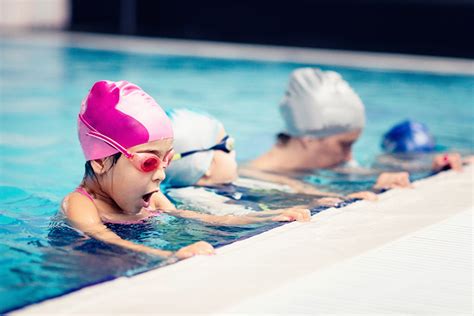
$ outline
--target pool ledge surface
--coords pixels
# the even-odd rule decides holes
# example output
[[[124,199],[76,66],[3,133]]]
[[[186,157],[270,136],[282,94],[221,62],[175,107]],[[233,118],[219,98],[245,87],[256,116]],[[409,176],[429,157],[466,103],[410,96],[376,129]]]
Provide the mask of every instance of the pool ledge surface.
[[[171,314],[264,314],[373,313],[472,314],[472,229],[474,168],[470,166],[460,173],[451,171],[414,183],[414,189],[395,189],[379,195],[379,202],[361,201],[340,209],[331,209],[315,215],[309,223],[291,223],[242,241],[218,249],[215,256],[193,258],[130,278],[123,278],[83,289],[68,295],[24,308],[13,313],[18,315],[72,313],[118,313],[125,314],[149,312]]]

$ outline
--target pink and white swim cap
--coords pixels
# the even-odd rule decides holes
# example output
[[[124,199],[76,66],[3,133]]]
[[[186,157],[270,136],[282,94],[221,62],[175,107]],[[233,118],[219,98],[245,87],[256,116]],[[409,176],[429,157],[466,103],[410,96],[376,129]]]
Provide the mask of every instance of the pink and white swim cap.
[[[78,137],[87,161],[108,157],[119,152],[126,153],[126,149],[131,147],[149,142],[173,137],[173,133],[171,121],[163,110],[152,97],[147,94],[139,87],[126,81],[115,82],[103,80],[96,82],[82,103],[78,119]]]

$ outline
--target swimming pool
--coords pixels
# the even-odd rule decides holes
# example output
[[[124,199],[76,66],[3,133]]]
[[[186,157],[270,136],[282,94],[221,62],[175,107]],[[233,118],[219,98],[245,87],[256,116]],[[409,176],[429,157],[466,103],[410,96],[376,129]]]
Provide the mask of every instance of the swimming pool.
[[[62,197],[79,183],[83,172],[83,161],[76,135],[76,117],[81,99],[93,82],[99,79],[119,80],[124,79],[138,83],[164,107],[190,107],[208,111],[222,120],[230,133],[237,138],[238,160],[244,161],[260,153],[272,143],[274,136],[282,126],[277,107],[286,85],[291,70],[304,64],[171,56],[167,55],[136,54],[48,45],[34,45],[4,40],[0,42],[2,61],[0,65],[1,143],[2,152],[0,182],[1,211],[0,222],[1,249],[4,255],[0,267],[0,313],[5,311],[122,275],[132,275],[163,264],[159,260],[148,256],[124,251],[89,240],[82,239],[67,227],[51,220]],[[463,75],[447,75],[321,66],[341,72],[360,95],[367,108],[367,128],[355,148],[355,156],[364,165],[369,165],[379,150],[379,138],[389,125],[406,118],[416,118],[427,124],[436,136],[439,144],[468,152],[473,150],[473,99],[474,77]],[[134,234],[136,226],[121,227],[123,234],[135,240],[154,246],[176,249],[180,243],[209,237],[210,229],[214,239],[205,239],[216,245],[224,244],[250,233],[245,229],[221,229],[199,225],[193,222],[177,223],[177,219],[164,216],[142,228],[147,234]],[[180,231],[177,224],[185,224],[186,232]]]

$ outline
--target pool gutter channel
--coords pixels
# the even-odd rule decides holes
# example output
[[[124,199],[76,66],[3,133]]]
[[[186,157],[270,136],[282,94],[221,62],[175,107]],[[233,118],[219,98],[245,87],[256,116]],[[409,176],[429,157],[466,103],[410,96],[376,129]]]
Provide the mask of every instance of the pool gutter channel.
[[[360,312],[381,311],[393,313],[432,312],[472,313],[472,229],[474,169],[471,165],[461,173],[449,171],[414,183],[414,189],[396,189],[380,194],[378,202],[359,201],[340,209],[331,209],[313,216],[310,223],[291,223],[218,249],[215,256],[199,256],[129,278],[124,277],[105,283],[82,289],[74,293],[22,309],[13,313],[21,315],[68,313],[122,313],[155,312],[170,314],[223,313],[281,312],[290,313],[343,311],[339,301],[332,302],[330,296],[336,294],[349,301],[360,288],[343,291],[344,287],[363,280],[367,293],[364,298],[378,297],[373,306],[360,304],[345,312]],[[383,293],[397,284],[402,287],[420,276],[419,282],[386,298]],[[422,269],[417,273],[412,266],[404,267],[403,262],[407,260],[418,267],[429,266],[441,267],[442,271]],[[338,285],[339,294],[323,293],[337,282],[337,277],[343,277],[345,284]],[[460,263],[461,268],[450,269],[435,261],[433,257],[442,257],[444,262]],[[366,260],[364,266],[372,272],[354,270],[348,276],[347,269],[358,266],[360,260]],[[409,248],[421,239],[424,243],[421,251],[414,251]],[[417,302],[396,301],[398,295],[400,300],[407,295]],[[438,290],[448,286],[452,292],[437,291],[429,292],[434,286]],[[387,256],[387,250],[398,248],[396,255]],[[390,266],[398,271],[397,277],[388,273]],[[433,231],[445,232],[443,236],[433,237]],[[444,258],[444,252],[454,251],[451,258]],[[460,216],[465,216],[455,224],[448,222]],[[420,301],[435,302],[420,306]],[[441,277],[438,281],[445,284],[430,284]],[[312,291],[316,292],[314,297],[306,295]],[[317,286],[324,287],[317,295]],[[326,305],[317,302],[325,299]],[[279,310],[271,309],[279,304]],[[300,300],[299,305],[291,303]]]

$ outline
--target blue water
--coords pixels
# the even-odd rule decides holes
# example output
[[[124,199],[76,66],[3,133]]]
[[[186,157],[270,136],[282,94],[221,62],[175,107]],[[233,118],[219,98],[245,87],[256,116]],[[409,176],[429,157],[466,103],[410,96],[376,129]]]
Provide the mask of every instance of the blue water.
[[[208,111],[223,121],[229,133],[236,137],[238,160],[245,161],[260,154],[273,143],[275,134],[283,127],[277,106],[283,94],[289,73],[301,64],[135,54],[43,45],[39,46],[0,41],[1,56],[0,69],[0,148],[2,154],[0,164],[0,313],[51,297],[67,293],[81,287],[124,275],[132,275],[166,263],[156,258],[109,246],[83,237],[55,217],[61,198],[79,184],[83,174],[83,158],[76,136],[76,116],[82,99],[94,82],[101,79],[118,80],[125,79],[141,86],[165,108],[186,107]],[[427,124],[435,135],[438,145],[473,153],[474,115],[474,77],[320,66],[340,72],[359,94],[366,105],[367,127],[355,147],[355,157],[363,165],[369,166],[379,151],[380,135],[390,126],[406,118],[415,118]],[[254,234],[262,228],[218,228],[163,215],[139,226],[121,225],[112,228],[128,239],[156,247],[173,250],[197,240],[206,240],[217,246]],[[370,179],[353,179],[354,191],[370,184]],[[330,186],[329,176],[314,175],[314,182]]]

